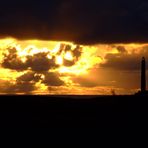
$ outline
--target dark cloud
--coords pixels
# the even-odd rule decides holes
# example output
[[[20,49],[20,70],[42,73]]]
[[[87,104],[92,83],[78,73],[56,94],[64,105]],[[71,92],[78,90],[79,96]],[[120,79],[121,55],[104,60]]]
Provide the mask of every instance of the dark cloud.
[[[54,70],[60,66],[56,64],[56,56],[61,55],[61,57],[65,55],[67,52],[71,52],[72,56],[73,56],[73,60],[68,60],[63,57],[64,65],[68,67],[72,66],[78,61],[81,56],[82,51],[82,48],[78,46],[74,49],[72,49],[71,45],[61,44],[61,46],[58,53],[55,54],[57,55],[51,55],[50,52],[42,52],[36,53],[32,55],[24,55],[25,60],[23,61],[22,57],[19,56],[18,53],[17,49],[14,47],[8,47],[6,51],[4,51],[2,63],[2,67],[5,68],[17,71],[17,72],[22,71],[26,72],[20,76],[16,78],[15,83],[8,82],[8,85],[4,87],[1,92],[10,93],[30,93],[35,90],[35,84],[40,81],[43,85],[44,84],[49,87],[58,86],[63,86],[65,85],[64,81],[60,79],[60,75],[57,73],[53,72],[49,72],[50,70]],[[49,54],[51,57],[50,59],[48,56]]]
[[[41,75],[35,73],[35,72],[30,71],[26,73],[17,78],[17,81],[20,82],[32,82],[30,81],[34,82],[38,82],[41,78]]]
[[[7,93],[11,94],[12,92],[12,94],[19,93],[31,94],[33,90],[34,91],[36,89],[34,85],[34,83],[26,82],[17,81],[17,83],[13,83],[10,81],[5,81],[4,83],[4,80],[1,84],[0,89],[2,94],[3,93]]]
[[[23,70],[27,69],[27,67],[28,67],[26,63],[23,63],[19,57],[18,57],[17,53],[16,48],[9,48],[8,51],[9,52],[7,56],[7,54],[4,54],[4,58],[2,64],[3,67],[6,68],[20,71]]]
[[[73,49],[72,50],[72,46],[67,44],[61,44],[60,47],[59,52],[56,54],[61,55],[62,51],[63,52],[65,53],[69,51],[72,52],[72,53],[76,60],[80,59],[78,58],[81,57],[82,52],[83,48],[82,47],[78,45]]]
[[[69,67],[74,65],[79,59],[81,56],[82,52],[82,48],[79,46],[78,46],[74,49],[73,50],[71,45],[63,44],[61,44],[60,48],[57,54],[55,55],[51,55],[50,52],[41,52],[31,55],[25,55],[26,60],[24,61],[23,62],[22,57],[19,57],[17,51],[15,47],[8,47],[6,51],[5,50],[3,55],[4,55],[2,63],[2,66],[5,68],[11,69],[19,71],[21,71],[25,70],[30,69],[33,71],[40,73],[42,72],[43,73],[49,71],[49,70],[58,68],[59,66],[60,65],[56,64],[56,57],[57,55],[61,55],[61,58],[64,53],[64,56],[67,52],[71,52],[73,59],[71,60],[65,59],[63,56],[64,66],[65,66]],[[51,57],[51,59],[48,58],[48,55],[52,56]]]
[[[77,45],[73,50],[71,45],[69,45],[65,44],[61,44],[60,47],[59,51],[58,51],[57,55],[61,55],[63,51],[66,55],[67,52],[71,52],[71,53],[74,58],[73,60],[70,60],[63,58],[64,66],[67,66],[68,67],[72,66],[78,61],[82,54],[82,47],[78,45]]]
[[[60,48],[57,54],[60,55],[61,55],[64,50],[65,52],[65,46],[67,45],[63,44],[60,44]],[[71,45],[70,48],[71,50]]]
[[[148,46],[144,46],[146,47],[143,47],[139,53],[136,53],[134,52],[130,54],[129,53],[121,52],[117,54],[107,54],[105,58],[106,62],[105,63],[101,63],[100,66],[104,68],[108,68],[116,70],[133,71],[140,71],[141,63],[141,59],[144,55],[146,59],[147,62],[148,60]],[[148,68],[148,63],[147,65],[147,70]],[[122,50],[124,51],[123,48]]]
[[[64,59],[64,66],[70,67],[74,65],[75,63],[76,62],[72,61]]]
[[[61,55],[61,58],[63,53],[64,55],[68,52],[72,52],[71,53],[73,57],[73,60],[71,60],[65,59],[63,56],[64,66],[72,66],[78,61],[81,56],[82,52],[82,47],[78,46],[74,49],[72,49],[72,46],[67,44],[61,44],[60,48],[57,54],[55,55],[51,55],[50,52],[42,52],[36,53],[32,55],[25,55],[26,60],[24,61],[23,62],[22,57],[19,57],[17,51],[15,47],[8,47],[6,50],[7,52],[4,51],[4,55],[2,63],[2,66],[5,68],[11,69],[19,71],[28,70],[26,69],[31,69],[32,71],[39,72],[45,72],[51,70],[49,69],[54,69],[59,67],[58,63],[57,65],[56,62],[56,57],[57,55]],[[52,56],[51,57],[51,59],[48,58],[48,55]],[[31,47],[30,50],[32,49]]]
[[[63,81],[60,79],[58,74],[56,73],[49,72],[51,73],[46,73],[45,75],[45,79],[41,82],[43,83],[47,86],[60,86],[64,85],[64,81]]]
[[[118,51],[122,53],[126,53],[127,51],[124,46],[118,46],[116,47]]]
[[[0,80],[1,83],[0,88],[1,93],[7,93],[11,94],[11,93],[13,94],[18,93],[33,94],[31,93],[37,89],[37,86],[36,88],[35,84],[40,81],[43,85],[44,84],[50,88],[51,87],[60,86],[64,86],[64,81],[63,81],[60,79],[58,74],[56,73],[50,73],[52,72],[48,73],[43,73],[41,74],[30,71],[29,71],[24,74],[16,78],[15,83],[10,81],[8,81]]]
[[[15,84],[14,82],[13,84],[10,80],[9,82],[7,81],[3,84],[6,84],[1,91],[1,92],[8,93],[29,93],[29,94],[36,89],[35,84],[37,82],[41,79],[39,75],[35,75],[35,72],[28,71],[30,72],[27,72],[24,74],[16,78]]]
[[[72,66],[78,61],[82,54],[82,47],[78,46],[75,46],[77,47],[73,50],[72,51],[72,47],[68,45],[66,45],[65,49],[65,53],[69,51],[73,54],[71,55],[75,58],[72,60],[68,60],[64,58],[64,65],[68,67]]]
[[[73,50],[73,54],[77,61],[81,56],[82,52],[82,47],[78,46]]]
[[[95,0],[56,0],[21,0],[23,1],[15,0],[6,0],[1,2],[0,9],[0,27],[1,37],[8,36],[15,37],[21,39],[30,39],[34,38],[48,40],[66,40],[84,44],[104,43],[143,42],[148,42],[148,36],[148,2],[145,0],[105,0],[101,1]]]
[[[4,54],[4,57],[2,62],[2,66],[5,68],[11,69],[19,71],[27,70],[27,69],[31,68],[32,71],[39,72],[44,72],[54,68],[58,67],[58,64],[57,66],[55,62],[55,58],[53,55],[51,59],[47,58],[47,54],[48,54],[50,53],[46,53],[46,52],[34,54],[33,56],[29,56],[27,55],[25,56],[26,60],[24,63],[21,59],[22,58],[18,56],[17,51],[15,47],[13,48],[9,47],[11,48],[8,48],[8,54]]]
[[[65,48],[65,52],[70,51],[71,51],[71,47],[72,48],[70,45],[66,45]]]
[[[41,74],[30,71],[28,72],[27,72],[16,79],[16,82],[20,84],[21,83],[25,84],[26,83],[30,83],[35,84],[37,82],[41,81],[41,83],[46,85],[47,86],[60,86],[64,85],[64,81],[61,80],[59,75],[58,73],[50,72],[43,73]]]
[[[52,59],[48,59],[47,56],[48,53],[39,53],[37,54],[32,55],[34,56],[29,56],[28,55],[27,60],[26,62],[29,68],[30,66],[32,70],[37,72],[41,72],[48,71],[50,69],[52,69],[58,67],[58,65],[56,65],[55,61],[55,57],[52,57]]]

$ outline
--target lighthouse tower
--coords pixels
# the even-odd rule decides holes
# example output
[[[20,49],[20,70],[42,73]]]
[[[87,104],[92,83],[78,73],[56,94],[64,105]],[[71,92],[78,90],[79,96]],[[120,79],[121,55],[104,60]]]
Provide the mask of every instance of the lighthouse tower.
[[[146,91],[146,62],[144,57],[142,58],[141,67],[141,93],[145,93]]]

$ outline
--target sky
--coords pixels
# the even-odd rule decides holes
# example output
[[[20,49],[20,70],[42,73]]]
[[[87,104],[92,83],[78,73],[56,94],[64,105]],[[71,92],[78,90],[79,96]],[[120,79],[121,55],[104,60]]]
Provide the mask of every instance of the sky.
[[[132,94],[138,91],[140,87],[140,69],[141,59],[144,55],[148,62],[148,2],[145,0],[75,0],[24,0],[20,1],[16,0],[6,0],[1,2],[0,9],[0,93],[3,94],[88,94],[95,95],[102,94],[106,95],[115,93],[118,94]]]

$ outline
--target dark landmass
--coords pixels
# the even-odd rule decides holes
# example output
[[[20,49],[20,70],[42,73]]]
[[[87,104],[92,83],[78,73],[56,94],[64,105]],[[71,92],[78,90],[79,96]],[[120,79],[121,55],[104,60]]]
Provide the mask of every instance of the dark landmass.
[[[87,96],[21,96],[0,96],[0,122],[1,128],[92,128],[101,129],[106,128],[104,129],[112,128],[110,129],[118,128],[122,129],[133,128],[145,128],[147,125],[148,105],[148,101],[147,96]]]

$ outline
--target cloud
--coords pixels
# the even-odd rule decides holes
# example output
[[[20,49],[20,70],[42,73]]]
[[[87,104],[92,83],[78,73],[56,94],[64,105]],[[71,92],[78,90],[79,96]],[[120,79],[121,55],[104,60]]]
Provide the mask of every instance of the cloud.
[[[59,68],[57,67],[61,66],[56,63],[56,56],[61,56],[62,60],[63,58],[64,66],[65,66],[69,67],[74,65],[79,59],[81,57],[82,51],[82,47],[78,46],[75,47],[77,48],[72,49],[72,46],[67,44],[61,44],[59,49],[58,52],[53,55],[50,52],[39,50],[39,52],[32,55],[27,54],[23,57],[19,56],[18,52],[16,48],[17,47],[11,47],[11,46],[6,49],[5,50],[3,55],[4,55],[2,62],[2,67],[14,70],[21,71],[27,70],[30,69],[33,71],[41,73],[54,69]],[[67,53],[70,52],[72,57],[72,59],[67,59],[64,57],[66,53]],[[25,61],[21,60],[25,57]],[[30,47],[30,50],[32,50],[32,47]],[[50,58],[48,57],[49,55],[50,57]]]
[[[100,66],[104,68],[108,68],[116,70],[129,71],[139,71],[141,66],[141,59],[144,55],[146,59],[147,62],[148,60],[148,46],[144,46],[141,50],[140,52],[136,53],[137,52],[127,53],[124,49],[124,47],[120,48],[120,53],[114,54],[107,54],[105,58],[106,62],[105,63],[101,63]],[[148,63],[147,65],[147,70],[148,68]],[[118,49],[119,51],[119,46]]]
[[[15,82],[13,81],[0,80],[1,83],[0,88],[0,92],[3,93],[12,94],[19,93],[32,94],[33,92],[33,91],[37,90],[37,86],[36,88],[35,84],[40,81],[43,85],[44,84],[49,87],[64,86],[64,81],[63,81],[60,79],[58,74],[56,73],[48,73],[40,74],[30,71],[29,71],[24,74],[16,78]]]
[[[6,93],[10,94],[13,93],[11,94],[20,93],[31,94],[33,90],[34,91],[36,89],[34,85],[34,83],[28,82],[24,82],[18,81],[15,83],[10,82],[12,81],[2,81],[0,87],[0,92],[2,93]]]
[[[17,79],[18,82],[37,82],[41,79],[41,75],[37,74],[37,73],[30,71],[28,72],[27,72],[19,77]]]
[[[4,52],[1,65],[2,67],[10,70],[14,70],[17,72],[23,72],[25,73],[16,78],[15,82],[11,83],[11,82],[2,89],[2,92],[11,93],[23,92],[24,93],[29,93],[35,90],[36,89],[35,85],[38,81],[45,85],[49,87],[63,86],[65,85],[64,81],[60,79],[60,77],[59,73],[54,72],[50,72],[58,69],[60,65],[58,65],[56,60],[57,56],[60,56],[63,60],[63,66],[70,67],[76,64],[81,56],[82,52],[82,48],[80,46],[76,46],[74,49],[71,45],[65,44],[61,44],[60,48],[57,53],[52,53],[49,51],[39,51],[32,54],[28,54],[33,51],[31,47],[30,46],[29,50],[25,49],[26,54],[22,56],[18,53],[21,51],[18,51],[17,47],[8,47]],[[71,53],[72,59],[67,59],[66,60],[65,55],[67,52]],[[24,52],[23,48],[21,52]]]
[[[7,50],[9,51],[8,55],[6,54],[4,54],[4,57],[2,62],[2,66],[5,68],[16,70],[20,71],[25,70],[28,68],[27,64],[22,62],[20,58],[18,57],[16,48],[11,48]]]
[[[118,51],[122,53],[126,53],[127,52],[124,46],[118,46],[116,47]]]
[[[52,57],[52,59],[48,59],[47,57],[47,53],[37,53],[39,54],[35,54],[32,56],[28,56],[27,59],[26,63],[28,66],[29,67],[34,71],[39,72],[43,72],[47,71],[51,69],[53,69],[59,66],[55,63],[55,57]]]
[[[61,80],[59,74],[54,72],[48,72],[42,73],[40,74],[35,72],[29,71],[24,74],[16,78],[16,80],[17,84],[21,84],[25,85],[26,84],[30,84],[34,85],[38,82],[40,81],[43,84],[47,86],[63,86],[65,84],[64,81]]]
[[[1,89],[1,92],[6,93],[30,93],[28,94],[33,93],[31,92],[37,89],[35,86],[36,82],[38,82],[41,78],[41,76],[37,75],[35,72],[29,71],[20,76],[16,78],[15,82],[8,81],[4,81],[0,84],[3,84],[0,86],[4,87]]]
[[[46,73],[45,76],[44,80],[41,82],[47,86],[60,86],[64,85],[64,81],[63,81],[60,79],[58,74],[57,73],[49,72],[51,73]]]
[[[138,14],[139,18],[141,18],[141,20],[145,22],[147,25],[148,23],[148,2],[146,1],[144,1],[141,5],[140,4],[138,8],[137,8],[139,13]]]
[[[76,62],[64,59],[64,66],[65,66],[69,67],[74,65],[75,63]]]
[[[68,60],[64,58],[64,66],[65,66],[69,67],[74,65],[74,63],[75,65],[77,61],[78,61],[82,54],[82,46],[81,48],[78,44],[74,50],[72,50],[72,47],[68,45],[65,47],[65,53],[69,51],[70,51],[72,55],[74,58],[73,60]]]
[[[144,0],[137,0],[135,3],[135,0],[106,0],[102,1],[94,0],[69,0],[71,1],[63,0],[40,0],[36,1],[22,0],[21,2],[17,0],[7,0],[1,2],[0,11],[1,9],[0,20],[0,27],[1,37],[11,36],[20,39],[31,39],[56,40],[61,40],[72,41],[83,44],[106,43],[146,42],[148,41],[148,23],[147,18],[148,14],[147,11],[148,3]]]
[[[81,56],[82,52],[82,47],[80,47],[79,45],[73,50],[73,54],[77,61]]]

